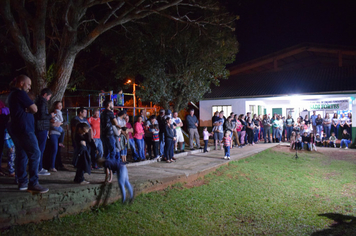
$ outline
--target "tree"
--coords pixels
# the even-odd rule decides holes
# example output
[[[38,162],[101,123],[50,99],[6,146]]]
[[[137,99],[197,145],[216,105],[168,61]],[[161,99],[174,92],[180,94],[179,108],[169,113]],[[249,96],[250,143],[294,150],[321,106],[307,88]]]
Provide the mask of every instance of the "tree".
[[[135,77],[140,80],[139,87],[137,94],[143,101],[151,101],[159,104],[167,109],[172,103],[175,110],[179,111],[187,107],[188,103],[199,101],[205,93],[209,92],[211,84],[219,85],[219,79],[223,79],[228,77],[229,73],[226,69],[226,65],[233,62],[238,49],[238,43],[234,34],[229,28],[218,26],[221,24],[211,25],[206,25],[203,29],[187,24],[179,23],[168,20],[161,16],[156,16],[147,20],[146,24],[135,26],[129,29],[126,40],[132,42],[131,47],[118,47],[114,50],[107,51],[106,53],[113,53],[115,61],[117,65],[117,74],[119,78],[130,76]],[[225,19],[230,18],[232,23],[234,19],[225,12],[220,14]],[[218,22],[220,20],[215,16],[210,14],[211,19]],[[124,40],[123,45],[128,45]],[[112,45],[107,49],[113,49]]]
[[[69,82],[76,57],[82,50],[86,48],[102,34],[117,26],[123,26],[129,22],[138,21],[154,14],[162,14],[176,21],[184,21],[197,22],[199,21],[186,15],[180,14],[179,7],[188,7],[192,10],[201,9],[212,10],[216,9],[215,0],[172,0],[168,1],[162,0],[153,1],[149,0],[135,0],[129,1],[121,0],[10,0],[0,0],[0,13],[19,55],[24,60],[28,74],[32,80],[34,92],[38,94],[43,87],[50,87],[54,94],[52,101],[61,100]],[[163,11],[173,7],[177,7],[174,15],[166,15]],[[50,65],[52,68],[48,74]]]

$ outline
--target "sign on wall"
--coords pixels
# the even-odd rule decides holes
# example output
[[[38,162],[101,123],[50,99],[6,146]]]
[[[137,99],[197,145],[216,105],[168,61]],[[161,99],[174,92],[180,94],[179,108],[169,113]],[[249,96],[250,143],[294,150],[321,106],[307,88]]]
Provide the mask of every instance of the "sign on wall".
[[[333,101],[322,101],[310,102],[309,105],[309,109],[312,110],[348,110],[349,108],[349,100],[335,100]]]

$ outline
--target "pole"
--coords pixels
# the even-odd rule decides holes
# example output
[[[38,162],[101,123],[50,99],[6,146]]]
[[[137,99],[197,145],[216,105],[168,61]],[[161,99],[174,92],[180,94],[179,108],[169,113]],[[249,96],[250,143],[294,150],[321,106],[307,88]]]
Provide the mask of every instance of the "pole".
[[[91,103],[90,105],[90,95],[89,93],[88,103],[88,107],[90,107]]]
[[[135,96],[136,90],[135,85],[136,87],[135,81],[133,84],[133,108],[134,106],[133,113],[133,117],[135,117],[135,110],[136,104],[136,100]]]

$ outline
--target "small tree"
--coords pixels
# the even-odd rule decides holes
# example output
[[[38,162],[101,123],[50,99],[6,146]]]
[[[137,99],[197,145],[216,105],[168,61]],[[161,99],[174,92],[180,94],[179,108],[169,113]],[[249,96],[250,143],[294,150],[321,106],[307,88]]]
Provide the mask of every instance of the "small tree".
[[[159,104],[168,110],[170,103],[174,103],[174,109],[179,111],[185,108],[191,101],[195,102],[200,100],[204,94],[210,91],[210,87],[212,83],[218,86],[219,80],[227,78],[229,74],[226,65],[233,62],[238,51],[238,43],[230,27],[221,27],[219,20],[212,15],[208,16],[204,16],[217,24],[208,24],[203,28],[194,27],[193,25],[174,22],[159,16],[149,19],[145,23],[128,30],[127,36],[126,40],[132,42],[131,47],[118,47],[116,51],[110,51],[115,54],[114,58],[117,63],[117,71],[118,77],[133,76],[143,77],[140,84],[140,88],[137,93],[143,101],[151,101]],[[228,18],[233,22],[233,18],[224,12],[219,14],[219,16],[224,16],[225,23]],[[128,45],[124,41],[121,45]]]

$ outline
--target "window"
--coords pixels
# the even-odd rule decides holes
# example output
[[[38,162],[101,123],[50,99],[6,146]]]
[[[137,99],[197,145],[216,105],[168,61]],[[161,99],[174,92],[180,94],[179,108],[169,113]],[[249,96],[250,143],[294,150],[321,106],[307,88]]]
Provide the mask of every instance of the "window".
[[[262,115],[263,107],[259,105],[258,106],[258,115]]]
[[[256,115],[256,106],[254,105],[249,105],[249,112],[250,110],[252,117],[255,113]]]
[[[214,114],[216,111],[221,112],[219,111],[224,111],[224,116],[227,117],[229,116],[232,111],[232,106],[230,105],[222,105],[220,106],[212,106],[212,116],[214,116]]]

